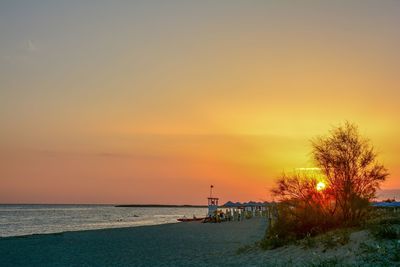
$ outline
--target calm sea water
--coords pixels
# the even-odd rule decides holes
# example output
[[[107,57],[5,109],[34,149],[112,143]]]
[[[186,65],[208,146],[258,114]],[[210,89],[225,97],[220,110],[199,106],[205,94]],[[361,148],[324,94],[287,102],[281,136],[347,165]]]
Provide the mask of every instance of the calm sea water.
[[[178,218],[183,216],[190,217],[194,215],[198,217],[203,217],[207,211],[205,208],[140,208],[132,207],[126,208],[107,205],[0,205],[0,237],[48,233],[56,233],[68,231],[72,231],[96,229],[125,227],[171,223],[176,223]]]

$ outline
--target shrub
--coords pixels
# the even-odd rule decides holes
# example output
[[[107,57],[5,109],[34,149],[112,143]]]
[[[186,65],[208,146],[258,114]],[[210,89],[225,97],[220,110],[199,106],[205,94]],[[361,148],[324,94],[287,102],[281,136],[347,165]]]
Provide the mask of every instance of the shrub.
[[[400,238],[400,214],[393,212],[389,210],[376,210],[372,212],[370,217],[366,223],[366,227],[375,238],[380,239],[393,239]]]
[[[371,232],[375,238],[382,239],[396,239],[399,235],[398,231],[397,231],[396,227],[390,224],[385,224],[381,225],[376,225],[371,228]]]
[[[277,235],[272,235],[274,236],[269,236],[260,241],[259,245],[260,245],[261,248],[266,250],[269,249],[274,249],[282,246],[288,243],[288,240],[283,239],[278,237]]]
[[[350,231],[347,230],[347,229],[340,231],[339,240],[340,244],[343,245],[348,244],[350,240]]]
[[[264,249],[273,249],[284,245],[292,242],[295,240],[299,239],[296,233],[296,220],[292,215],[289,207],[285,205],[279,204],[277,207],[278,217],[268,228],[266,234],[264,238],[261,242],[261,247]]]
[[[338,243],[337,242],[336,238],[332,234],[328,234],[324,236],[325,237],[321,239],[321,243],[322,243],[325,249],[331,249],[337,246]]]
[[[315,238],[313,238],[310,234],[306,236],[300,243],[301,244],[303,248],[313,248],[317,246],[317,242],[316,242]]]

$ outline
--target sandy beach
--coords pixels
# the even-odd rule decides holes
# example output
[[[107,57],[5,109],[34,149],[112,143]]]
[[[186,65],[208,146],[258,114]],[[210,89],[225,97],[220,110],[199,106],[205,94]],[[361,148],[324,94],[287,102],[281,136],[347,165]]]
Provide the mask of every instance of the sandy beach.
[[[312,247],[306,246],[304,241],[294,244],[267,251],[262,250],[254,244],[264,236],[266,225],[266,220],[258,217],[240,222],[228,222],[216,224],[205,224],[197,222],[166,224],[162,225],[82,231],[0,238],[0,266],[176,266],[324,266],[400,266],[398,255],[400,240],[376,240],[365,230],[357,230],[350,235],[350,239],[347,244],[326,248],[323,237]]]
[[[69,232],[57,234],[36,235],[5,238],[0,239],[0,250],[1,266],[212,266],[216,265],[229,266],[258,266],[262,263],[255,259],[247,264],[244,255],[237,254],[237,249],[246,245],[253,244],[264,236],[267,222],[262,218],[254,218],[240,222],[228,222],[216,224],[205,224],[196,222],[125,228]]]

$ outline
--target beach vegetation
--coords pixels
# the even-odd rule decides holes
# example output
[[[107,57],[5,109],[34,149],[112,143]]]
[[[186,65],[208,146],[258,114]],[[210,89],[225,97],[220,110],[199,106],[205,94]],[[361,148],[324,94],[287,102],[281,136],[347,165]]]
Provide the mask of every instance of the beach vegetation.
[[[397,266],[396,262],[398,262],[400,252],[399,251],[400,246],[396,242],[390,241],[392,242],[364,242],[360,244],[360,256],[365,266]]]
[[[308,249],[317,247],[317,243],[315,238],[310,235],[307,235],[304,239],[300,241],[300,243],[303,248]]]
[[[332,129],[328,135],[315,138],[311,141],[313,161],[320,171],[316,173],[295,172],[281,175],[272,191],[273,195],[278,199],[276,219],[273,224],[269,225],[263,244],[263,248],[275,248],[293,241],[311,237],[328,231],[363,225],[368,218],[371,208],[370,202],[376,197],[376,192],[380,185],[387,178],[388,173],[385,167],[377,161],[377,154],[369,140],[361,136],[356,125],[347,122],[343,125]],[[339,237],[326,238],[325,247],[330,247],[337,243],[347,243],[349,234]],[[378,230],[379,235],[393,236],[393,229],[389,227]]]
[[[333,129],[328,136],[317,137],[312,142],[312,153],[315,163],[321,170],[324,175],[328,185],[331,189],[326,192],[330,194],[333,200],[333,212],[343,223],[348,225],[359,224],[362,219],[366,216],[370,201],[375,198],[377,189],[382,182],[387,178],[388,174],[387,169],[377,161],[377,155],[370,141],[359,134],[358,127],[354,124],[347,122],[343,125]]]
[[[391,240],[400,239],[400,214],[389,209],[378,209],[373,212],[365,223],[365,229],[366,227],[375,239],[387,239]]]
[[[320,247],[324,249],[324,251],[348,244],[350,241],[350,236],[352,229],[338,229],[316,236],[307,235],[304,239],[298,241],[297,243],[301,245],[304,249],[309,249],[313,248]]]
[[[375,238],[386,239],[397,239],[400,235],[397,228],[393,225],[388,224],[385,224],[381,225],[376,225],[373,227],[371,227],[371,232]]]

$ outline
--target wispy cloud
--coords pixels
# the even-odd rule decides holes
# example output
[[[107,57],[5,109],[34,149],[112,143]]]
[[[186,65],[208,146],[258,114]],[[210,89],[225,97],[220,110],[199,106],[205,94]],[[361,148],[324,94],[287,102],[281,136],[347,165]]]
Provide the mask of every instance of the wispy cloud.
[[[30,39],[26,41],[24,47],[25,50],[31,52],[37,51],[37,47],[35,43]]]

